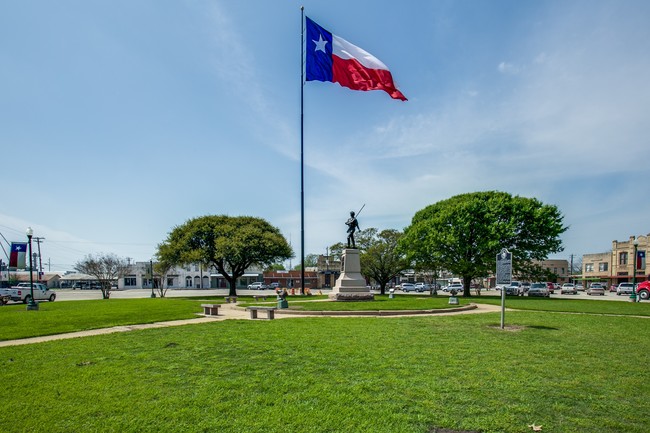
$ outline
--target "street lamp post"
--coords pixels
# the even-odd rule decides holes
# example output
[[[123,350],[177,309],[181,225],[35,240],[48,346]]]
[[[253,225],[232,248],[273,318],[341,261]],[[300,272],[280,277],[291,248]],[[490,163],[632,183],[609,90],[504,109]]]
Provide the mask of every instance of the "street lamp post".
[[[29,273],[30,277],[30,299],[27,305],[27,310],[39,310],[38,302],[37,304],[34,299],[33,284],[33,274],[32,270],[33,266],[32,257],[32,243],[33,229],[29,226],[26,231],[26,234],[28,238],[29,248],[29,259],[30,269]]]
[[[634,242],[633,240],[634,249],[634,253],[632,259],[633,262],[632,267],[632,271],[633,277],[632,282],[633,284],[632,293],[630,296],[630,298],[632,302],[636,302],[636,279],[637,263],[638,243],[639,243],[637,238],[635,237]]]

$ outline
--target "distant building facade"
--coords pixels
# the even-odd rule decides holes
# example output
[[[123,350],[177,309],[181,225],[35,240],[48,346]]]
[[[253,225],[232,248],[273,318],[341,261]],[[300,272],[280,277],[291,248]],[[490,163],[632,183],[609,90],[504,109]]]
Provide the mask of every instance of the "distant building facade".
[[[602,282],[611,285],[616,285],[622,282],[641,282],[649,279],[650,269],[648,269],[646,258],[647,253],[650,249],[650,234],[637,237],[631,236],[627,241],[612,241],[612,251],[600,253],[583,255],[582,274],[582,280],[586,283],[596,281]]]
[[[165,276],[164,287],[170,289],[206,289],[229,288],[229,283],[224,276],[217,272],[213,268],[207,269],[198,264],[189,264],[191,265],[177,266],[171,269]],[[149,289],[159,287],[161,276],[155,272],[155,262],[137,262],[132,264],[129,272],[118,281],[118,289]],[[246,269],[245,274],[237,280],[237,288],[244,288],[253,282],[262,280],[262,271],[256,268]],[[152,267],[153,269],[153,279],[152,276]]]
[[[549,260],[538,261],[534,262],[557,277],[551,278],[552,282],[561,284],[569,281],[571,277],[571,273],[569,267],[569,262],[565,259],[547,259]]]

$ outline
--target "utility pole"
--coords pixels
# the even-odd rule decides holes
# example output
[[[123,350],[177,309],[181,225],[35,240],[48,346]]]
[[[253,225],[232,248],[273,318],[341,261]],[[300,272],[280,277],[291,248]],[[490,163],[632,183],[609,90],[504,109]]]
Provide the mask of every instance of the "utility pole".
[[[571,254],[570,257],[570,273],[569,278],[570,276],[570,282],[574,283],[573,282],[573,271],[574,273],[573,264],[573,254]]]
[[[43,273],[42,270],[42,263],[40,246],[41,242],[45,240],[45,238],[41,237],[33,237],[34,241],[36,241],[38,250],[39,266],[39,276],[38,281],[40,282],[42,278]]]

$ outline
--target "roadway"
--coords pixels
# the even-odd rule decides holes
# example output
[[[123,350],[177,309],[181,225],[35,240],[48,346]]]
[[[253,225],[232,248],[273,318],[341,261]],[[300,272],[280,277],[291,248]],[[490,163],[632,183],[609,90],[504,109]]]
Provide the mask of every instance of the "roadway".
[[[166,293],[166,297],[193,297],[228,296],[229,290],[227,289],[169,289]],[[57,301],[102,299],[101,290],[88,290],[56,289],[57,297]],[[605,296],[589,296],[584,292],[580,292],[576,295],[564,295],[557,293],[550,295],[554,299],[589,299],[609,301],[624,301],[629,302],[629,295],[618,296],[613,292],[606,292]],[[115,290],[111,291],[111,299],[119,299],[147,298],[151,296],[151,289],[130,289],[126,290]],[[237,293],[242,296],[263,295],[272,296],[276,294],[273,290],[256,290],[238,289]],[[482,290],[481,294],[485,296],[500,296],[500,291],[493,290]],[[420,293],[414,292],[407,295],[412,296],[427,296],[429,293]],[[446,296],[449,294],[439,290],[438,295]],[[323,289],[322,294],[329,294],[330,290]],[[394,293],[402,295],[401,291],[398,290]],[[378,290],[372,293],[379,294]],[[319,291],[311,291],[315,294]]]

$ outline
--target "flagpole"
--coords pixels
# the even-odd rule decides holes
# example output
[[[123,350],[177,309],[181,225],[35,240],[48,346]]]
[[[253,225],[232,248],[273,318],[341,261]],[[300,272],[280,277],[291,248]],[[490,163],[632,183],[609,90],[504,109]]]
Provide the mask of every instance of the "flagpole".
[[[305,254],[304,211],[304,6],[301,6],[301,66],[300,117],[300,162],[301,184],[301,285],[300,292],[303,296],[305,292]]]

